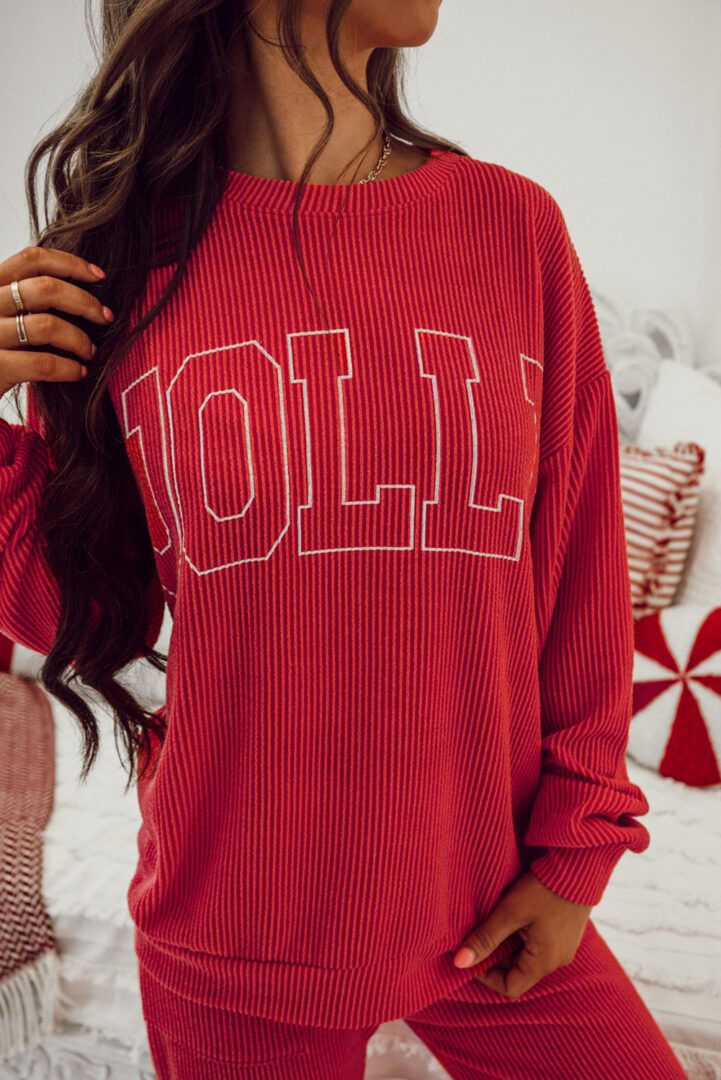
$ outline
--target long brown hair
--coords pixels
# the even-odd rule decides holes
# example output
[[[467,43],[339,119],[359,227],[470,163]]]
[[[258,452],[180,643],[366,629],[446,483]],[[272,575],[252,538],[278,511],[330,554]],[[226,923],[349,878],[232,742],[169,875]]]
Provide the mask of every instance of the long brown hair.
[[[59,584],[62,607],[58,632],[37,678],[78,717],[83,737],[83,781],[96,758],[99,740],[95,715],[71,684],[77,677],[109,703],[128,757],[130,786],[139,752],[145,757],[151,732],[163,739],[164,723],[141,706],[115,676],[139,654],[164,673],[167,657],[148,642],[147,591],[157,571],[144,510],[107,388],[108,380],[130,346],[176,291],[192,250],[209,222],[223,185],[217,165],[225,161],[225,121],[230,99],[231,45],[235,34],[250,31],[243,0],[103,0],[101,42],[92,23],[91,0],[86,0],[85,20],[99,64],[63,120],[36,143],[26,163],[25,182],[34,244],[74,252],[106,269],[107,280],[86,287],[114,310],[116,320],[105,329],[77,320],[98,346],[88,377],[77,382],[36,382],[29,384],[55,468],[43,496],[39,524],[50,568]],[[330,0],[326,35],[332,62],[343,81],[388,133],[421,148],[439,147],[466,155],[462,148],[423,131],[404,115],[400,101],[405,54],[397,48],[375,48],[367,65],[368,94],[349,74],[338,51],[341,25],[352,0]],[[296,218],[306,177],[329,138],[334,122],[332,105],[304,59],[300,28],[302,0],[279,0],[277,35],[286,61],[322,101],[328,118],[324,132],[305,164],[292,214],[293,247],[301,265]],[[174,272],[158,302],[131,328],[130,321],[151,267],[176,263]],[[44,228],[41,233],[35,185],[43,156],[49,155],[43,192]],[[103,617],[92,633],[90,615],[93,602]],[[158,227],[161,221],[172,222],[172,229]]]

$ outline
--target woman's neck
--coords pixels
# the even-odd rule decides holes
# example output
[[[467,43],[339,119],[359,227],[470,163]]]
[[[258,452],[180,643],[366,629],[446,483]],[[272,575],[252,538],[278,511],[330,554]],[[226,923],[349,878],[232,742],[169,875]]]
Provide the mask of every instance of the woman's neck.
[[[230,104],[226,122],[226,167],[261,177],[298,181],[309,154],[322,133],[327,117],[318,96],[288,66],[279,46],[267,42],[275,40],[275,27],[270,11],[261,7],[252,15],[257,34],[247,30],[237,33],[231,57],[231,85]],[[332,103],[335,114],[335,125],[329,140],[307,178],[308,183],[355,183],[375,168],[383,148],[382,137],[374,135],[374,122],[365,106],[354,97],[335,72],[325,44],[325,22],[308,15],[303,18],[302,32],[307,62]],[[427,153],[391,138],[391,153],[378,176],[385,180],[411,171],[426,161]],[[343,58],[353,77],[367,90],[365,71],[372,48],[343,48]],[[360,155],[360,149],[372,139],[369,147]]]

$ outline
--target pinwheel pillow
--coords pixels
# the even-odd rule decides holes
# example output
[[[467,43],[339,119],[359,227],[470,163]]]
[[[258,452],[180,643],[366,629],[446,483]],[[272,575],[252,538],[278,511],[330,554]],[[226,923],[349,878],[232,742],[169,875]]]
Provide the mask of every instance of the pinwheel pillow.
[[[629,734],[628,755],[640,764],[694,787],[707,787],[721,783],[721,606],[678,604],[635,620],[635,654],[632,716]]]

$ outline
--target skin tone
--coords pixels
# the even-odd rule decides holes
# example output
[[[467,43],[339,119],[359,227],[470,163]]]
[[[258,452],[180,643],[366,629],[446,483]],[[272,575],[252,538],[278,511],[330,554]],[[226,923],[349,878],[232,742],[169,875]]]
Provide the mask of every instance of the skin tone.
[[[484,959],[516,930],[524,943],[517,953],[499,965],[494,965],[484,972],[476,973],[475,977],[490,989],[509,998],[517,998],[555,969],[572,963],[593,906],[575,903],[557,895],[537,879],[533,873],[527,872],[513,881],[487,918],[481,921],[466,938],[453,958],[457,967],[470,967]]]
[[[227,120],[227,167],[262,177],[299,181],[304,164],[326,123],[326,114],[317,96],[289,67],[276,43],[278,0],[247,0],[248,18],[257,32],[236,35],[232,48],[231,103]],[[375,125],[371,115],[338,77],[326,46],[326,24],[330,0],[305,0],[301,16],[301,35],[306,48],[306,59],[333,106],[336,121],[330,139],[313,166],[306,182],[331,184],[356,182],[375,168],[383,148],[382,138],[376,135],[365,152],[358,154],[374,135]],[[366,68],[373,49],[380,46],[393,47],[418,46],[429,40],[436,26],[441,0],[405,0],[401,3],[390,3],[386,0],[355,0],[345,18],[340,38],[341,56],[355,80],[367,91]],[[391,152],[374,183],[410,172],[424,163],[428,154],[391,137]]]
[[[85,289],[64,279],[71,278],[79,282],[96,282],[106,275],[78,256],[66,251],[28,246],[0,263],[0,398],[18,383],[38,381],[77,381],[83,377],[83,363],[90,361],[96,350],[88,334],[58,315],[47,313],[50,307],[80,316],[100,325],[106,325],[115,315]],[[15,320],[15,307],[9,282],[16,280],[26,313],[23,317],[28,343],[25,350],[21,350]],[[64,358],[49,350],[53,348],[75,353],[80,359]]]
[[[25,381],[73,381],[83,377],[81,364],[93,356],[93,345],[87,334],[60,317],[46,313],[51,308],[82,316],[101,325],[114,315],[77,283],[97,281],[104,273],[70,252],[29,247],[0,262],[0,397],[16,384]],[[273,45],[275,25],[277,0],[248,0],[252,21],[261,36],[250,34],[246,51],[239,35],[234,46],[231,106],[226,125],[227,167],[254,175],[296,181],[325,123],[325,114],[316,96],[291,70]],[[558,896],[529,872],[514,880],[494,908],[460,943],[453,962],[459,967],[475,966],[516,930],[525,944],[509,961],[473,976],[500,995],[515,999],[552,971],[573,961],[592,908]],[[365,153],[358,153],[374,132],[373,120],[337,77],[325,45],[325,21],[329,0],[305,0],[302,17],[302,34],[309,63],[332,102],[337,117],[333,133],[309,175],[308,183],[355,183],[374,168],[382,150],[382,140],[376,136]],[[341,39],[343,59],[356,79],[365,86],[365,67],[375,47],[415,47],[429,40],[435,28],[441,0],[404,0],[403,4],[379,0],[354,0]],[[375,184],[422,166],[427,154],[392,139],[392,151]],[[19,279],[29,345],[28,351],[19,351],[10,281]],[[77,353],[79,361],[58,356],[42,346]]]

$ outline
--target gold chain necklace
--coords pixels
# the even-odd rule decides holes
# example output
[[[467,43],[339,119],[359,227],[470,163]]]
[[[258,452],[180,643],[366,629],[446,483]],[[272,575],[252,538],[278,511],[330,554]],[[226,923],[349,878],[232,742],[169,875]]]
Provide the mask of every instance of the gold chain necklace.
[[[364,178],[359,181],[359,183],[366,183],[375,179],[385,163],[391,151],[390,136],[384,130],[383,135],[384,148],[381,155],[374,169]]]

